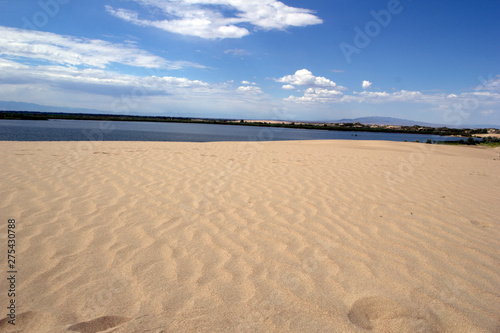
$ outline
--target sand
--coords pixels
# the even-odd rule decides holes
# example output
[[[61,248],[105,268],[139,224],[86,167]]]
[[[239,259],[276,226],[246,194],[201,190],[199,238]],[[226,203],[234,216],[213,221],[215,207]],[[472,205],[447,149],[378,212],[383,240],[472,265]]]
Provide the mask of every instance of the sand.
[[[500,134],[498,133],[490,133],[486,134],[477,134],[473,136],[482,137],[491,137],[500,138]]]
[[[300,142],[206,143],[114,142],[1,142],[0,265],[1,332],[450,332],[500,332],[500,149],[374,141],[304,141]],[[7,322],[7,219],[16,218],[16,327]]]

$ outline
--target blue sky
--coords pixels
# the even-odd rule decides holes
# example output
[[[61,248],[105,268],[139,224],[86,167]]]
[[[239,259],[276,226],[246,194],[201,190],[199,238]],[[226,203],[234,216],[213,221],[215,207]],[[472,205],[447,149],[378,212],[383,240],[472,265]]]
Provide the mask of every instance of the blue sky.
[[[500,0],[467,1],[461,0],[386,0],[382,1],[334,0],[245,0],[24,0],[0,0],[0,101],[26,102],[52,106],[95,109],[114,113],[259,119],[330,120],[368,116],[388,116],[458,126],[465,124],[500,124]]]

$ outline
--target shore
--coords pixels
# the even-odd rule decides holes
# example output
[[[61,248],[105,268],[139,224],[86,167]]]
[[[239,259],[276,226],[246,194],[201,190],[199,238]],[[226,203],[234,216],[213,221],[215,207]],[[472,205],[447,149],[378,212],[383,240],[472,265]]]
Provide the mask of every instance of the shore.
[[[412,125],[406,126],[399,125],[369,124],[371,123],[364,124],[357,122],[315,122],[268,120],[220,119],[210,118],[197,118],[154,116],[125,115],[111,114],[91,114],[51,112],[25,111],[4,111],[0,110],[0,120],[38,120],[42,121],[49,120],[83,120],[104,121],[108,122],[115,121],[130,121],[135,122],[208,124],[230,125],[237,126],[257,126],[261,127],[306,129],[313,130],[344,131],[417,134],[468,137],[472,135],[483,134],[500,134],[500,129],[494,128],[480,128],[466,129]],[[412,122],[404,120],[403,121],[412,124]]]
[[[500,332],[500,207],[500,149],[395,142],[334,140],[322,141],[182,143],[176,142],[0,142],[1,195],[0,220],[16,219],[16,326],[10,325],[8,316],[7,227],[2,228],[0,259],[4,267],[0,285],[0,332],[398,332]]]

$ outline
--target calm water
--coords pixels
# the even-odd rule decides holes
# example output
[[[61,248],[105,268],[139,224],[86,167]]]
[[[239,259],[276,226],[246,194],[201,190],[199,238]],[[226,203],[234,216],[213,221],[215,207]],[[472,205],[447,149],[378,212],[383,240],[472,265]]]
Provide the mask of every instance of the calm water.
[[[98,140],[111,141],[173,141],[196,142],[231,141],[266,141],[289,140],[324,140],[337,139],[360,140],[413,141],[418,140],[423,143],[428,139],[435,141],[455,141],[461,138],[446,137],[431,135],[386,133],[356,132],[332,131],[247,126],[179,123],[122,122],[73,120],[51,120],[47,121],[25,120],[0,120],[0,140],[7,141],[94,141]]]

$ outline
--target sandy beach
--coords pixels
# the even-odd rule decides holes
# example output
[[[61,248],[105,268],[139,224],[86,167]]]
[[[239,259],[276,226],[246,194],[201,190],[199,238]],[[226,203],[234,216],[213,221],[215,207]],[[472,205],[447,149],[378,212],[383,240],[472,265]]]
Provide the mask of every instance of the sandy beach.
[[[0,289],[0,332],[458,332],[500,332],[500,149],[374,141],[340,141],[179,143],[173,142],[1,142],[0,261],[2,266]],[[7,220],[16,219],[15,327],[8,323]]]

